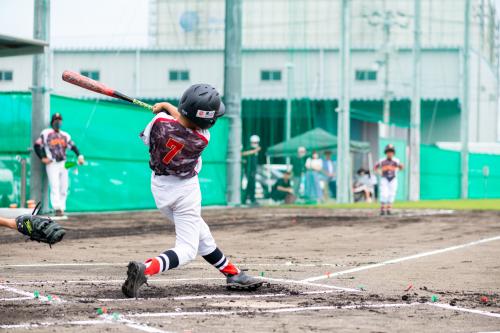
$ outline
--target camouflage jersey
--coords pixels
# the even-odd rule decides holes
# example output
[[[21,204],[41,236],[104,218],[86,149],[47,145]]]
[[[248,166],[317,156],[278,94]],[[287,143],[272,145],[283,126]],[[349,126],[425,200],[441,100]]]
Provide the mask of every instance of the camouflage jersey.
[[[380,168],[382,171],[382,177],[388,179],[386,180],[392,181],[395,177],[396,179],[397,172],[398,172],[401,165],[399,159],[395,158],[390,159],[384,158],[386,159],[382,159],[378,162],[376,164],[374,167],[375,171],[376,170]]]
[[[58,162],[66,160],[66,149],[71,149],[74,145],[70,135],[62,130],[56,131],[51,128],[47,128],[41,132],[40,137],[34,143],[44,148],[46,155],[49,159],[54,160]]]
[[[193,130],[185,127],[178,122],[171,116],[164,112],[161,112],[155,116],[140,135],[144,143],[149,146],[150,159],[149,163],[150,167],[156,175],[171,175],[183,178],[190,178],[198,174],[201,169],[202,164],[201,155],[203,151],[207,146],[210,138],[210,134],[208,130]]]

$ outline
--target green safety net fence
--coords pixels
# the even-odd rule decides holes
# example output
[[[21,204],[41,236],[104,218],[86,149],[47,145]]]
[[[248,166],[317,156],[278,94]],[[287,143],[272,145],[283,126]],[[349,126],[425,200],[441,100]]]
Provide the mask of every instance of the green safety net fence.
[[[421,184],[420,188],[421,194],[421,199],[459,199],[461,195],[461,167],[460,152],[440,149],[434,146],[421,145],[421,162],[420,166],[421,170]],[[500,155],[480,154],[469,154],[469,198],[473,199],[486,198],[500,198]]]
[[[470,154],[469,159],[469,198],[500,198],[500,155],[478,154]]]
[[[68,200],[68,211],[91,211],[141,209],[154,208],[155,204],[150,191],[150,181],[151,171],[148,164],[148,149],[139,138],[139,134],[152,117],[150,112],[133,106],[101,100],[81,100],[51,95],[51,113],[60,112],[63,116],[63,130],[68,132],[86,158],[88,164],[70,170],[70,186]],[[31,95],[20,93],[0,94],[0,106],[2,113],[0,120],[0,193],[4,201],[19,202],[20,171],[17,160],[19,156],[28,157],[31,146],[30,137],[31,115]],[[211,130],[211,141],[203,156],[203,167],[199,176],[204,205],[225,204],[226,176],[226,151],[228,132],[228,121],[223,117]],[[72,151],[68,151],[68,160],[76,159]],[[14,183],[10,187],[4,183]]]

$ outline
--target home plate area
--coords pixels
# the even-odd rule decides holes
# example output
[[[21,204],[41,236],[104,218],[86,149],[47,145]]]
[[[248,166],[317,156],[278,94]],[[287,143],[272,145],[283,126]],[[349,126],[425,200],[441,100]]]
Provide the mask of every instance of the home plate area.
[[[201,259],[178,269],[151,277],[137,299],[127,299],[120,293],[128,260],[142,260],[167,248],[174,240],[172,231],[166,222],[151,212],[143,213],[74,215],[62,222],[68,230],[68,238],[52,249],[33,242],[26,243],[5,231],[0,232],[2,257],[0,265],[0,328],[4,331],[69,332],[78,331],[103,332],[301,332],[386,331],[475,332],[500,330],[499,277],[500,233],[497,213],[473,212],[399,215],[383,219],[364,211],[289,209],[291,210],[255,209],[247,210],[206,211],[204,215],[223,249],[237,265],[263,280],[265,285],[255,292],[226,290],[224,277]]]

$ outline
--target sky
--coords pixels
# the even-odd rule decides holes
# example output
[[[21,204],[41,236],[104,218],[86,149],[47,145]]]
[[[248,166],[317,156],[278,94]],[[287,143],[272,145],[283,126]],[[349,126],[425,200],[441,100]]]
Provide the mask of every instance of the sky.
[[[99,46],[146,46],[148,41],[148,0],[51,0],[51,44],[56,47]],[[0,0],[0,34],[6,34],[20,37],[33,38],[33,24],[34,0]]]
[[[68,47],[89,46],[104,47],[129,46],[133,47],[140,46],[146,46],[148,42],[148,10],[149,0],[51,0],[51,46],[56,47]],[[5,34],[23,37],[31,38],[33,34],[33,6],[34,0],[0,0],[0,34]],[[500,0],[494,0],[498,13],[500,19]]]

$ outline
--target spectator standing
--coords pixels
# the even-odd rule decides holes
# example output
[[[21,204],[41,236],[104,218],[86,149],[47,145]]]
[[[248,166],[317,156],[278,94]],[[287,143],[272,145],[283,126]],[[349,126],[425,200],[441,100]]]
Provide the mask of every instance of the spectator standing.
[[[324,151],[324,158],[322,161],[323,165],[322,166],[322,172],[325,177],[325,183],[326,181],[325,188],[326,198],[336,198],[336,162],[332,159],[332,155],[331,151]]]
[[[245,173],[247,180],[247,185],[243,201],[245,205],[249,199],[251,205],[256,205],[255,191],[256,185],[256,178],[258,162],[258,156],[261,149],[260,144],[260,137],[257,135],[252,135],[250,138],[250,149],[246,151],[242,152],[242,156],[245,157],[246,166]]]
[[[298,147],[296,156],[292,158],[292,164],[293,184],[294,194],[299,195],[302,182],[303,178],[305,174],[305,170],[306,156],[307,152],[305,147]]]
[[[309,200],[317,202],[321,200],[322,196],[322,192],[320,184],[321,177],[321,173],[323,166],[322,160],[319,158],[319,154],[314,151],[311,157],[306,160],[306,168],[305,191],[305,195]]]

